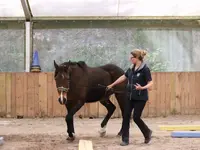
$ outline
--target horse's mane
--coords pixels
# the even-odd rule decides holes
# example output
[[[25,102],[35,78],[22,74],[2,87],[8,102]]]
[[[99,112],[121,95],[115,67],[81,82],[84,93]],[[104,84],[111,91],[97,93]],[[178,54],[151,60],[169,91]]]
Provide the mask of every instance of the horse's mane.
[[[79,62],[75,61],[67,61],[69,62],[65,62],[60,65],[61,66],[73,66],[78,65],[80,68],[85,69],[86,69],[87,65],[84,61],[77,61]]]

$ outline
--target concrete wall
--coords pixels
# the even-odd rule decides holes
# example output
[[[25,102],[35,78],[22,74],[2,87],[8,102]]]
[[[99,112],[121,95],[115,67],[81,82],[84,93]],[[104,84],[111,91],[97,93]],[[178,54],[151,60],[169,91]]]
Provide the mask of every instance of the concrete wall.
[[[0,72],[22,72],[24,71],[24,67],[25,43],[25,35],[24,24],[20,22],[1,22],[0,25],[0,68]]]
[[[76,28],[76,24],[74,24],[73,28],[51,29],[46,28],[44,29],[34,29],[33,32],[34,39],[33,44],[33,50],[37,50],[39,51],[41,66],[43,71],[53,71],[53,61],[54,59],[59,63],[70,60],[74,61],[83,60],[91,66],[96,66],[108,63],[114,63],[125,69],[126,69],[131,65],[128,59],[130,51],[134,48],[143,48],[148,50],[149,54],[148,62],[153,71],[200,71],[199,61],[200,51],[199,53],[200,45],[200,29],[198,28],[150,28],[141,28],[125,25],[122,27],[117,27],[117,25],[113,27],[106,27],[106,25],[101,27],[93,27],[95,22],[87,27],[81,28]]]

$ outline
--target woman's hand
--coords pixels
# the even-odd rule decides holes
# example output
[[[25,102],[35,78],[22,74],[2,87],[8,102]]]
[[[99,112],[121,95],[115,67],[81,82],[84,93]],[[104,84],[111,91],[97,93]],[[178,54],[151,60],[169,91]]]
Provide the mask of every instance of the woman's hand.
[[[139,84],[137,83],[133,86],[135,86],[136,90],[143,90],[144,88]]]
[[[147,85],[143,86],[141,86],[141,85],[137,83],[134,85],[137,91],[138,90],[142,90],[152,88],[153,82],[154,81],[149,81]]]
[[[110,90],[113,86],[113,84],[111,84],[107,86],[107,90]]]
[[[120,76],[114,83],[113,83],[107,86],[107,90],[108,90],[114,87],[114,86],[123,82],[127,79],[125,75]]]

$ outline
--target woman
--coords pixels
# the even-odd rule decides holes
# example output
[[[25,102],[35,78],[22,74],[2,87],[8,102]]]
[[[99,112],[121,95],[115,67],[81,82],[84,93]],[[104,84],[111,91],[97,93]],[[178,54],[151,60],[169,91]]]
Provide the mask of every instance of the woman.
[[[125,74],[120,77],[113,83],[107,86],[108,90],[109,89],[120,83],[126,81],[124,80],[128,80],[127,89],[127,97],[125,106],[123,118],[124,116],[122,128],[123,126],[122,141],[121,146],[124,146],[129,144],[129,135],[130,119],[132,111],[134,108],[134,112],[133,119],[143,134],[145,139],[144,143],[149,143],[150,139],[151,141],[151,136],[152,132],[148,127],[143,121],[141,118],[141,115],[148,99],[148,90],[153,84],[153,83],[150,70],[143,60],[147,52],[143,50],[135,49],[137,50],[132,51],[131,54],[130,61],[133,63],[132,67],[128,69],[125,73]]]

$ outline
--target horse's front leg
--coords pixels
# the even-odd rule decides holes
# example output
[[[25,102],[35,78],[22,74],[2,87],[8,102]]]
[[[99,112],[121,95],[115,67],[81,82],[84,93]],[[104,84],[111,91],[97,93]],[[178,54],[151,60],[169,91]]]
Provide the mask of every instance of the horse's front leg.
[[[70,103],[66,104],[66,107],[68,111],[68,113],[65,118],[65,119],[67,126],[67,130],[68,136],[67,140],[71,141],[75,140],[75,136],[74,125],[74,120],[73,118],[74,114],[85,104],[82,102],[80,102],[76,104],[73,104],[73,100],[72,103]]]

